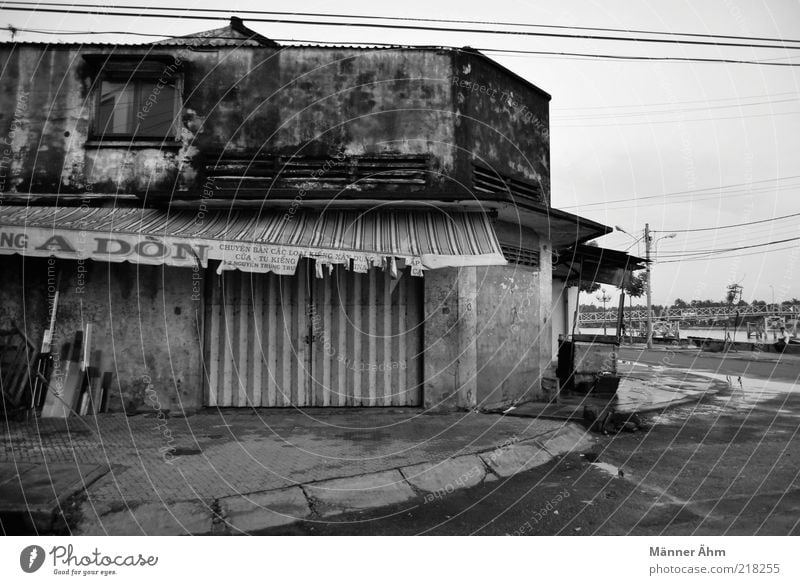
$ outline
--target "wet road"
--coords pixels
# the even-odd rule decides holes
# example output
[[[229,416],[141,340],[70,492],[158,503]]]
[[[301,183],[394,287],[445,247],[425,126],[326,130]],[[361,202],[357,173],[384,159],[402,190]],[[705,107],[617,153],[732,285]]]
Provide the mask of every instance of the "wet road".
[[[650,365],[658,365],[685,369],[693,373],[715,373],[723,375],[741,376],[800,383],[800,355],[785,355],[774,353],[765,353],[755,354],[743,351],[724,353],[702,352],[695,349],[678,349],[662,348],[650,350],[623,346],[619,350],[619,358]]]
[[[693,371],[699,372],[701,364],[720,377],[733,376],[727,390],[698,402],[646,416],[647,431],[602,438],[596,451],[585,456],[571,455],[507,480],[486,484],[428,503],[419,501],[397,508],[335,518],[325,523],[304,523],[275,533],[282,534],[512,534],[527,535],[712,534],[800,534],[800,385],[796,385],[799,362],[751,363],[713,358],[711,362],[694,361]],[[766,378],[738,376],[768,371]],[[658,360],[664,354],[638,357]]]

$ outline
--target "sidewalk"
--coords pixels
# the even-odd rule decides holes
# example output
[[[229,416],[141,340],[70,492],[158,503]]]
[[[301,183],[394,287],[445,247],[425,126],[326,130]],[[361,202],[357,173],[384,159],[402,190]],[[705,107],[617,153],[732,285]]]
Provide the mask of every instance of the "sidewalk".
[[[585,394],[566,395],[551,403],[529,403],[507,412],[508,416],[542,418],[577,422],[584,420],[584,407],[590,406],[599,411],[612,400],[614,411],[623,414],[641,414],[662,411],[675,406],[695,401],[728,388],[728,384],[717,377],[692,373],[682,369],[659,366],[650,366],[619,359],[617,370],[622,377],[615,397],[607,397]]]
[[[0,457],[0,466],[13,480],[0,489],[0,501],[7,502],[9,492],[24,502],[32,484],[38,485],[41,499],[55,507],[55,517],[66,516],[77,534],[165,534],[248,533],[304,519],[313,521],[338,514],[444,495],[454,490],[509,476],[542,464],[565,452],[587,448],[592,442],[582,427],[556,421],[514,418],[470,412],[446,415],[425,415],[416,409],[284,410],[228,410],[160,420],[151,414],[127,417],[119,413],[63,420],[45,419],[6,424]],[[65,502],[85,488],[85,499],[72,509]],[[49,530],[41,513],[34,520],[38,530]],[[25,467],[25,473],[15,475],[14,469]]]
[[[96,417],[36,420],[5,424],[0,458],[0,520],[6,533],[24,523],[40,531],[62,530],[78,534],[232,534],[253,533],[302,520],[315,522],[345,513],[398,504],[419,505],[481,482],[497,481],[545,463],[562,454],[592,448],[595,439],[581,425],[584,404],[607,404],[608,398],[570,396],[551,404],[529,403],[512,410],[506,416],[473,412],[430,416],[417,409],[278,409],[209,411],[187,417],[158,418],[154,415],[103,414]],[[658,412],[728,387],[724,382],[682,370],[619,362],[624,377],[615,400],[616,412]]]

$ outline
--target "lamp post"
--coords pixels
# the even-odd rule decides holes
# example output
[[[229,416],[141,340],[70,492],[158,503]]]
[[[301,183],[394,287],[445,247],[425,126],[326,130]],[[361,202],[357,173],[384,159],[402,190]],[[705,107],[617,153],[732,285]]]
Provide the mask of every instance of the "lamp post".
[[[603,326],[604,336],[607,335],[607,317],[606,304],[612,297],[607,293],[605,288],[601,288],[601,295],[596,296],[597,299],[603,303]]]

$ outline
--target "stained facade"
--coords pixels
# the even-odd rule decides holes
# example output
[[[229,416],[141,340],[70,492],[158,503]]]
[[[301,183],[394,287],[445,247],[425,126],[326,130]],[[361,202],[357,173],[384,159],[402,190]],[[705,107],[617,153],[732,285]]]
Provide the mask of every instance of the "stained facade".
[[[605,226],[550,208],[548,94],[479,53],[427,47],[365,48],[278,45],[233,20],[228,27],[144,46],[9,44],[0,47],[3,70],[0,129],[5,137],[0,215],[1,325],[19,327],[38,345],[49,320],[54,288],[60,291],[54,336],[56,346],[92,322],[95,343],[113,353],[115,378],[109,408],[191,410],[204,407],[420,406],[432,411],[495,407],[530,399],[550,398],[541,383],[553,356],[553,253],[610,231]],[[115,217],[142,212],[137,224],[124,231]],[[33,247],[23,234],[34,228],[51,238]]]

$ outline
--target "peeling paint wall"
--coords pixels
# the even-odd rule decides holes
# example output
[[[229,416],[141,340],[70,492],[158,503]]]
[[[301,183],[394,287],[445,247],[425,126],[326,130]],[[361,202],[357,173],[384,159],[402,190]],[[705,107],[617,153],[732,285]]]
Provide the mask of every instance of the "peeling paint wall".
[[[431,50],[358,50],[292,47],[281,51],[265,48],[225,48],[197,51],[179,47],[137,48],[125,47],[125,54],[176,57],[182,69],[183,112],[175,136],[162,141],[100,140],[91,135],[96,100],[98,67],[90,64],[84,56],[121,52],[121,48],[20,45],[0,48],[0,58],[5,65],[0,96],[0,135],[7,138],[8,178],[2,190],[11,193],[148,193],[195,192],[201,189],[199,173],[206,153],[216,154],[222,147],[234,152],[269,152],[294,155],[432,154],[429,188],[434,190],[446,187],[454,166],[452,95],[449,78],[452,67],[450,53]]]
[[[318,49],[292,49],[281,53],[281,90],[279,94],[281,126],[277,129],[276,146],[290,153],[299,148],[305,150],[317,143],[327,146],[327,151],[341,147],[349,154],[393,153],[434,154],[439,171],[450,174],[453,158],[451,96],[449,84],[450,59],[448,54],[431,51],[354,51]]]
[[[2,149],[2,179],[0,183],[0,192],[6,193],[34,191],[45,192],[58,192],[62,185],[61,176],[72,131],[79,120],[81,87],[78,79],[69,74],[72,65],[70,52],[64,51],[44,51],[25,48],[5,48],[0,53],[4,68],[1,78],[3,90],[0,94],[0,138]]]
[[[54,261],[13,256],[0,256],[0,275],[8,285],[0,288],[0,328],[7,328],[12,322],[25,329],[30,339],[39,347],[49,322],[48,293],[48,261],[61,271],[56,327],[53,338],[54,349],[72,341],[75,333],[89,323],[93,325],[93,348],[114,354],[114,380],[108,408],[116,411],[193,410],[201,407],[202,391],[201,347],[198,332],[202,319],[201,298],[202,282],[193,270],[117,263]]]
[[[48,322],[49,315],[48,294],[48,260],[39,258],[24,259],[20,256],[0,256],[0,281],[3,285],[0,289],[0,330],[9,330],[16,326],[25,333],[28,338],[36,347],[37,351],[41,347],[43,332]],[[52,270],[53,278],[56,273]]]
[[[459,152],[455,171],[464,176],[470,176],[473,162],[505,176],[522,180],[538,185],[546,201],[550,202],[549,97],[498,65],[493,65],[484,58],[465,52],[455,53],[451,84],[454,92],[454,106],[458,115],[455,130],[456,142],[467,150]]]

